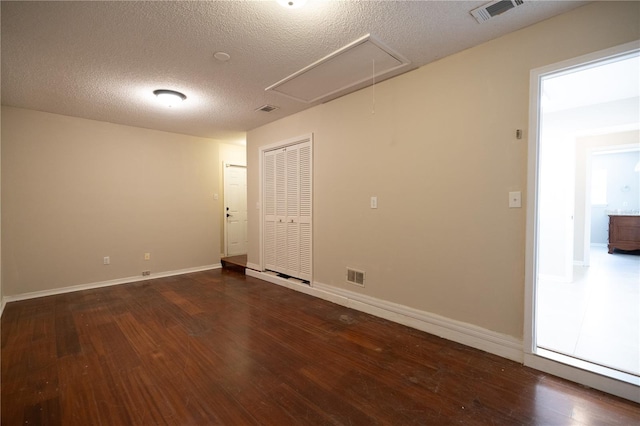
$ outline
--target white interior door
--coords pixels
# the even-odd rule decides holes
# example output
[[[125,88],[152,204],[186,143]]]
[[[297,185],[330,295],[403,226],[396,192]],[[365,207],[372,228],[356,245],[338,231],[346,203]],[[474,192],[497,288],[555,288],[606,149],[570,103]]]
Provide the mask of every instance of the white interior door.
[[[225,251],[227,256],[241,255],[247,253],[247,196],[246,167],[228,164],[225,164],[224,171],[224,192],[225,214]]]

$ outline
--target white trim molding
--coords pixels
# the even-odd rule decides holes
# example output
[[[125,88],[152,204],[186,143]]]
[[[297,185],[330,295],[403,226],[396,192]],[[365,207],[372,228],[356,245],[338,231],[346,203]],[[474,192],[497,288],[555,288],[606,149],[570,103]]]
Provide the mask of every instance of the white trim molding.
[[[260,265],[255,263],[248,262],[247,261],[246,268],[251,269],[258,271],[261,271],[262,269]]]
[[[640,389],[637,378],[611,371],[585,361],[570,357],[560,355],[538,347],[536,340],[537,280],[550,279],[537,272],[539,223],[538,210],[538,182],[539,154],[541,81],[546,76],[570,72],[583,67],[622,57],[640,51],[640,39],[631,42],[531,70],[529,89],[529,118],[527,196],[525,259],[525,306],[523,350],[524,354],[524,365],[633,401],[640,402]],[[584,258],[585,264],[589,264],[589,258]]]
[[[246,274],[250,276],[332,302],[347,307],[416,329],[515,361],[522,363],[524,359],[522,347],[522,340],[473,325],[402,305],[316,282],[312,286],[303,283],[298,280],[290,280],[279,277],[275,274],[247,269]]]
[[[560,355],[546,350],[538,349],[538,354],[525,354],[524,358],[526,366],[596,389],[603,391],[616,396],[640,403],[639,378],[628,374],[616,372],[620,379],[608,377],[602,374],[611,375],[611,372],[607,373],[599,373],[586,370],[593,369],[593,365],[585,362],[581,366],[579,360],[568,361],[566,356]],[[569,362],[576,364],[578,366],[568,365]]]
[[[258,264],[247,264],[247,268],[253,269],[257,271],[265,271],[264,236],[264,197],[265,186],[264,177],[264,158],[266,152],[284,148],[301,143],[308,142],[310,143],[313,156],[314,138],[313,132],[290,138],[262,146],[258,148],[259,159],[258,160],[258,200],[257,204],[259,217],[258,224],[258,239],[259,241]],[[311,277],[313,277],[313,244],[311,244],[311,250],[310,259],[312,264],[311,269]],[[312,199],[313,201],[313,172],[312,170],[311,185]],[[313,240],[313,219],[312,221],[311,239]],[[311,158],[311,168],[313,171],[313,157]],[[313,206],[311,215],[313,215]]]
[[[137,276],[115,279],[106,281],[83,284],[53,289],[33,292],[7,296],[2,297],[2,309],[4,309],[5,304],[11,302],[31,299],[79,291],[130,283],[144,281],[173,276],[216,269],[219,269],[223,266],[219,263],[210,265],[156,273],[146,276]]]

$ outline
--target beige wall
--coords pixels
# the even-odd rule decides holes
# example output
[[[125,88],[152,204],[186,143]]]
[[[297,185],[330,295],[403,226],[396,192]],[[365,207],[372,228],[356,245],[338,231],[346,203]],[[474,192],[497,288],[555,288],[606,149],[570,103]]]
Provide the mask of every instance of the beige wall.
[[[145,269],[157,273],[218,264],[220,242],[218,202],[213,197],[219,186],[219,142],[212,140],[2,106],[2,215],[3,291],[8,296],[137,276]],[[103,265],[103,256],[111,256],[111,265]],[[144,252],[151,252],[151,261],[143,261]]]
[[[375,87],[375,112],[369,88],[248,132],[250,263],[260,264],[258,210],[251,208],[258,200],[258,147],[313,131],[314,140],[314,281],[415,308],[522,339],[524,310],[525,209],[508,209],[508,191],[526,190],[527,139],[516,140],[515,129],[528,130],[529,78],[531,69],[640,38],[639,2],[592,4],[452,56],[380,84]],[[366,271],[366,288],[351,286],[344,279],[347,265]],[[369,209],[369,196],[378,196],[378,210]]]
[[[231,144],[221,143],[219,147],[220,156],[221,162],[224,162],[237,165],[246,165],[246,146],[235,145]]]

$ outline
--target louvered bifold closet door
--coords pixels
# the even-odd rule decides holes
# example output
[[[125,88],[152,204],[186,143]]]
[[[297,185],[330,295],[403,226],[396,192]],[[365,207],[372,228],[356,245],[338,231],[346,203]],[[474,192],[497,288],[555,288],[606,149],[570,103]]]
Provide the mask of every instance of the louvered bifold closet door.
[[[263,181],[264,187],[263,191],[264,197],[264,219],[263,240],[264,250],[265,268],[271,270],[275,270],[276,266],[276,173],[276,152],[271,151],[264,154],[264,172]]]
[[[286,149],[276,151],[275,190],[275,198],[276,220],[275,226],[276,230],[275,237],[276,250],[275,263],[276,267],[275,271],[288,274],[287,267],[287,227],[286,220],[287,216],[286,199]]]
[[[312,275],[312,146],[310,141],[299,145],[298,174],[299,172],[299,214],[298,218],[299,226],[299,272],[298,277],[304,280],[311,281]]]
[[[286,206],[287,216],[286,220],[287,228],[287,274],[293,276],[298,276],[300,255],[299,254],[299,237],[300,239],[299,225],[299,150],[296,145],[288,148],[286,152],[286,175],[287,179],[286,184]]]
[[[264,153],[264,246],[265,268],[277,272],[305,280],[311,280],[312,264],[312,144],[308,141]]]

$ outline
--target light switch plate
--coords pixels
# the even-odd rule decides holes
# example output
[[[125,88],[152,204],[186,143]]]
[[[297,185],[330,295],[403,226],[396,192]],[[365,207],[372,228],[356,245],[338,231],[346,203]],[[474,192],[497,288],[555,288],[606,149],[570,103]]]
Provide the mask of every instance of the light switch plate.
[[[512,191],[514,192],[509,192],[509,208],[521,208],[521,191]]]
[[[370,205],[371,209],[377,209],[378,205],[377,197],[376,196],[372,196],[370,200]]]

